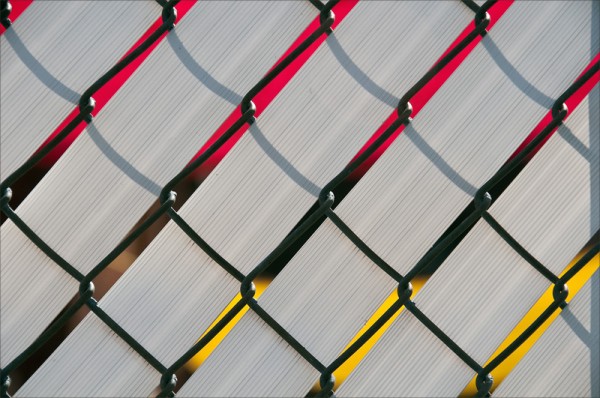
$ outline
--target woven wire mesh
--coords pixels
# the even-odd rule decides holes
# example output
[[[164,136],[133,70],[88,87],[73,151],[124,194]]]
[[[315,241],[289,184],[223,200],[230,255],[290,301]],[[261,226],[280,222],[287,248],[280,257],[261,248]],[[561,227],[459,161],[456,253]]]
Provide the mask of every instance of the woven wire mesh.
[[[12,193],[10,187],[58,145],[81,123],[91,123],[95,102],[92,96],[175,25],[177,0],[156,0],[162,6],[162,25],[134,50],[86,90],[79,100],[79,115],[52,140],[0,184],[1,210],[36,246],[79,283],[79,297],[30,346],[1,370],[2,396],[7,398],[11,373],[50,338],[82,307],[87,307],[134,350],[161,374],[159,397],[175,396],[177,379],[174,373],[210,342],[246,307],[253,311],[321,374],[319,396],[332,396],[335,380],[332,374],[366,343],[403,307],[412,314],[472,369],[477,378],[478,396],[489,396],[493,381],[491,372],[529,338],[555,311],[565,307],[568,294],[567,284],[600,250],[597,240],[569,271],[560,277],[554,274],[522,246],[493,217],[487,210],[534,153],[566,118],[568,112],[565,102],[600,70],[600,63],[596,62],[555,101],[551,109],[552,119],[532,141],[477,190],[472,202],[457,221],[414,266],[406,275],[401,275],[362,240],[334,211],[348,189],[347,179],[368,161],[401,126],[411,124],[411,99],[470,44],[480,36],[485,36],[490,21],[489,10],[496,1],[488,1],[481,7],[471,0],[462,1],[474,12],[474,29],[455,46],[409,90],[401,98],[396,108],[397,118],[375,141],[322,189],[318,201],[290,234],[248,274],[243,274],[207,243],[174,209],[176,194],[173,189],[202,165],[225,144],[242,126],[254,124],[256,109],[252,99],[321,36],[330,34],[335,17],[333,10],[340,0],[331,0],[325,4],[315,0],[310,1],[320,12],[320,26],[249,91],[241,101],[241,113],[233,125],[196,159],[175,176],[163,187],[159,196],[160,206],[146,218],[90,272],[84,275],[52,249],[15,213],[10,204]],[[94,297],[94,279],[137,238],[164,215],[168,216],[185,234],[220,266],[240,282],[241,299],[173,364],[163,364],[103,310]],[[304,241],[325,219],[329,219],[367,257],[398,283],[397,298],[391,307],[330,364],[322,363],[261,307],[255,296],[254,280]],[[419,309],[411,299],[412,291],[411,281],[422,273],[435,271],[436,264],[460,241],[473,225],[483,218],[512,248],[553,285],[553,302],[528,328],[505,349],[484,366],[472,358]],[[10,27],[10,2],[2,0],[2,25]]]

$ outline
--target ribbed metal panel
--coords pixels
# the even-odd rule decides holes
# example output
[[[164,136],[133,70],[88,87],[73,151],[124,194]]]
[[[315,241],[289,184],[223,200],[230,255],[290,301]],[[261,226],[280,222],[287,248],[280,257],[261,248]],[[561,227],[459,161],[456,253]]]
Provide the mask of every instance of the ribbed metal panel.
[[[234,109],[244,95],[271,67],[317,14],[309,3],[293,1],[255,2],[201,2],[191,10],[101,112],[17,210],[18,214],[56,251],[83,273],[88,272],[118,243],[157,198],[162,185],[179,172]],[[2,364],[24,349],[56,315],[76,291],[73,282],[65,280],[65,275],[24,237],[10,221],[2,225],[2,345],[10,349],[2,350]],[[26,299],[20,299],[24,290],[28,291]]]
[[[401,273],[407,273],[472,199],[477,188],[499,168],[549,110],[555,100],[577,77],[597,52],[599,35],[592,35],[591,2],[572,3],[567,1],[540,2],[528,1],[514,4],[392,145],[335,211],[373,250]]]
[[[293,260],[274,280],[258,301],[280,324],[325,365],[334,360],[344,347],[377,307],[393,290],[394,282],[360,253],[330,222],[326,221]],[[299,396],[306,393],[318,379],[319,373],[303,359],[287,354],[294,350],[279,337],[256,337],[261,335],[272,336],[271,328],[263,322],[247,320],[239,323],[215,351],[182,388],[180,394],[184,396]],[[256,316],[250,311],[243,319]],[[316,242],[326,242],[334,245],[317,245]]]
[[[392,4],[388,2],[365,2],[359,4],[328,40],[328,47],[336,53],[335,41],[339,41],[369,78],[375,81],[380,74],[385,74],[390,83],[390,92],[399,97],[443,52],[466,25],[472,16],[467,7],[459,3],[400,2]],[[375,267],[352,268],[352,262],[362,257],[349,241],[342,239],[353,256],[345,255],[346,266],[356,271],[349,286],[345,274],[335,274],[339,269],[327,267],[320,261],[328,254],[333,258],[344,250],[335,245],[322,245],[318,251],[311,242],[318,241],[322,234],[312,237],[304,254],[315,261],[292,261],[274,281],[275,285],[270,286],[259,303],[296,337],[301,336],[300,342],[322,361],[332,360],[348,341],[339,335],[351,335],[353,331],[333,322],[340,319],[336,314],[345,314],[351,321],[356,315],[337,311],[337,307],[330,307],[327,298],[341,291],[346,294],[355,283],[372,284],[372,296],[357,305],[374,310],[374,303],[380,303],[391,285]],[[317,372],[305,362],[283,353],[290,349],[280,338],[255,341],[251,346],[260,345],[256,350],[269,353],[256,358],[246,354],[233,356],[228,354],[235,351],[245,352],[246,332],[256,336],[268,332],[269,327],[261,322],[248,322],[238,326],[216,351],[215,356],[207,361],[182,388],[180,394],[184,396],[298,396],[306,393],[317,379]],[[344,148],[338,135],[336,144],[332,133],[338,131],[338,126],[349,128],[358,135],[365,132],[364,120],[377,113],[360,98],[367,94],[363,88],[355,94],[341,86],[331,93],[341,99],[348,97],[352,105],[333,113],[335,120],[327,122],[321,130],[327,132],[327,139],[334,148],[326,159],[330,164]],[[299,192],[291,192],[288,201],[290,214],[298,205]],[[363,77],[353,73],[371,94],[375,92],[373,86]],[[376,53],[383,44],[389,46],[393,43],[397,49],[384,53]],[[289,375],[286,381],[278,380],[269,369],[278,369],[278,373]],[[232,369],[226,383],[221,382],[223,369]],[[329,148],[320,137],[319,153]],[[315,54],[315,61],[320,55],[332,57],[323,49],[322,53]],[[259,230],[255,232],[263,243],[266,238]],[[393,38],[411,36],[410,42]],[[406,79],[407,72],[415,76],[414,80]],[[317,101],[321,107],[332,101]],[[398,17],[407,24],[397,25]],[[379,21],[376,30],[372,26],[373,21]],[[285,110],[271,106],[273,112]],[[315,163],[314,154],[307,160]],[[271,348],[276,340],[278,349]],[[328,180],[321,179],[319,187]],[[347,85],[357,83],[349,81],[343,83]],[[284,297],[276,293],[285,291]],[[339,114],[346,119],[336,119]],[[370,30],[367,36],[362,30]],[[385,54],[385,62],[379,61]],[[374,131],[372,126],[365,131]],[[318,190],[313,193],[313,202]],[[320,115],[323,110],[315,109]],[[349,62],[341,59],[343,65]]]
[[[26,160],[43,142],[76,105],[83,91],[119,60],[141,35],[160,15],[161,9],[155,1],[136,2],[124,1],[113,1],[109,5],[92,1],[41,1],[33,3],[12,27],[4,33],[0,39],[1,57],[1,154],[0,181],[4,179]]]
[[[599,161],[600,143],[600,89],[597,85],[572,114],[564,125],[558,129],[558,136],[547,143],[549,148],[539,154],[535,162],[528,166],[528,174],[515,180],[502,198],[490,211],[496,220],[524,247],[555,274],[559,274],[579,250],[600,229],[600,165]],[[536,220],[533,224],[530,220]]]
[[[262,397],[266,396],[281,397],[296,397],[304,395],[319,377],[318,371],[309,364],[273,330],[250,310],[236,326],[237,332],[235,338],[246,343],[242,345],[225,344],[219,345],[217,357],[222,361],[207,361],[178,392],[178,397]],[[199,371],[202,375],[201,379],[197,377]]]
[[[552,105],[552,99],[565,90],[590,59],[590,41],[580,40],[589,36],[590,19],[586,5],[575,8],[566,3],[528,3],[514,5],[484,40],[484,45],[468,57],[446,84],[336,210],[361,236],[401,270],[407,270],[469,202],[477,187],[494,173]],[[258,302],[289,332],[325,364],[341,351],[391,289],[393,285],[338,232],[327,221],[275,280]],[[302,377],[312,369],[285,356],[279,356],[280,349],[259,358],[247,354],[232,356],[231,352],[243,353],[248,342],[246,335],[259,333],[248,328],[257,327],[267,334],[268,325],[245,323],[236,328],[182,389],[182,394],[209,396],[245,395],[248,387],[257,395],[298,395],[306,391],[289,390],[269,373],[268,368],[288,369],[289,374]],[[413,395],[415,390],[372,391],[366,388],[354,394],[360,396]],[[511,65],[531,82],[525,88],[515,75],[497,64],[501,52]],[[448,395],[448,388],[460,391],[465,383],[454,381],[454,385],[435,385],[439,394]],[[227,383],[219,383],[223,369],[232,369],[236,377]],[[547,100],[534,101],[536,88],[547,94]],[[565,62],[543,63],[550,66],[540,68],[540,63],[560,57]],[[373,386],[368,377],[361,377],[356,384]],[[405,380],[424,380],[415,372]],[[518,256],[509,254],[509,259],[517,268]],[[269,340],[261,351],[272,350]],[[524,266],[533,279],[538,275]],[[469,378],[471,373],[460,371],[461,376]],[[403,353],[396,351],[396,361]],[[420,385],[435,386],[430,382]],[[457,358],[449,356],[454,364]]]
[[[414,302],[433,322],[479,363],[483,365],[515,326],[551,284],[512,249],[485,221],[480,220],[415,297]],[[588,142],[599,130],[597,111],[589,106],[596,103],[600,89],[596,87],[552,137],[490,209],[491,214],[503,214],[502,225],[510,231],[536,230],[537,236],[530,235],[528,241],[533,248],[543,245],[558,247],[557,256],[546,258],[559,273],[600,227],[600,223],[590,224],[590,214],[598,213],[597,184],[600,169],[598,147],[586,147],[584,155],[580,146],[571,144]],[[337,396],[387,396],[448,395],[458,394],[474,375],[473,371],[455,375],[457,357],[447,348],[438,349],[426,343],[421,328],[405,321],[405,314],[397,319],[366,359],[340,388]],[[422,347],[427,354],[412,356],[410,361],[398,362],[395,358],[404,357],[413,347]],[[434,383],[427,382],[432,374],[443,375]],[[560,218],[560,225],[552,221],[555,216]],[[564,196],[565,190],[576,195]],[[548,223],[554,223],[548,230]]]
[[[162,186],[186,164],[253,86],[318,13],[307,1],[200,2],[155,50],[16,211],[41,238],[85,275],[114,248],[156,199]],[[276,247],[315,202],[322,187],[341,170],[394,109],[399,97],[428,70],[473,17],[474,5],[459,2],[361,1],[291,80],[177,214],[242,274],[247,274]],[[514,3],[334,212],[384,260],[403,275],[411,269],[471,201],[477,189],[497,171],[600,49],[599,4],[586,1],[531,1]],[[99,304],[131,337],[128,344],[94,314],[89,314],[21,389],[16,396],[148,396],[157,387],[163,372],[197,340],[240,289],[240,284],[171,221]],[[553,273],[558,274],[600,228],[600,86],[596,86],[487,212]],[[323,365],[331,364],[398,283],[365,256],[330,220],[324,221],[258,300],[259,305]],[[551,284],[483,220],[478,221],[414,298],[414,304],[475,361],[483,365]],[[73,30],[46,24],[38,6],[24,14],[25,34],[11,27],[2,39],[2,65],[10,61],[9,76],[18,77],[1,104],[10,103],[8,124],[2,123],[2,179],[29,155],[47,135],[75,104],[80,91],[117,60],[131,43],[100,43],[102,62],[84,69],[73,44],[73,68],[58,64],[49,48],[73,35]],[[304,396],[320,373],[251,309],[179,392],[177,396]],[[476,373],[406,309],[336,393],[338,397],[457,396]],[[595,396],[600,392],[598,271],[495,393],[500,396]],[[9,219],[1,228],[2,368],[38,336],[77,291],[77,283],[41,252]],[[108,38],[114,42],[138,34],[159,14],[157,5],[118,4],[130,18],[119,15],[119,25],[102,37],[100,24],[81,40],[89,46]],[[95,5],[74,1],[68,11],[81,31]],[[33,120],[15,123],[35,96]],[[28,123],[32,125],[22,143],[16,132]]]
[[[58,351],[45,364],[60,363],[61,371],[74,375],[67,380],[56,378],[51,378],[44,380],[43,387],[36,389],[23,388],[17,392],[16,397],[81,397],[85,396],[94,397],[140,397],[140,386],[157,385],[160,378],[160,373],[148,366],[145,360],[136,354],[134,350],[121,340],[98,318],[88,317],[85,322],[79,325],[65,341],[67,344],[76,335],[84,335],[90,339],[87,343],[89,351],[75,359],[71,357],[71,353]],[[112,367],[89,367],[89,362],[105,362],[109,360],[115,361]],[[106,350],[102,343],[105,338],[111,338],[115,341],[111,350]],[[103,381],[91,384],[92,380]],[[144,396],[150,395],[148,390]]]
[[[223,256],[243,272],[248,272],[277,245],[315,201],[321,187],[338,172],[392,111],[397,101],[393,94],[401,95],[425,73],[472,18],[472,12],[461,3],[387,2],[367,2],[356,7],[285,88],[236,146],[181,209],[181,216]],[[170,224],[101,303],[112,316],[162,360],[171,361],[194,342],[235,293],[233,282],[176,227]],[[281,390],[270,393],[296,395],[309,389],[314,379],[314,371],[307,367],[303,376],[295,375],[298,384],[281,383]],[[66,377],[57,366],[41,368],[33,383],[42,388],[44,379]],[[85,355],[88,336],[78,335],[78,339],[60,349],[76,356]],[[154,305],[138,308],[135,303],[143,298]],[[93,362],[89,366],[108,367],[112,364]],[[413,34],[413,42],[401,41],[409,33]],[[107,339],[105,349],[110,350],[114,339]],[[399,18],[406,18],[407,24],[398,25]],[[192,314],[182,308],[197,308]],[[378,21],[378,28],[373,31],[373,21]],[[425,25],[424,21],[436,21],[434,25]],[[272,331],[264,336],[276,337]],[[142,286],[155,286],[152,291]]]
[[[228,156],[207,179],[186,205],[186,219],[203,238],[242,272],[248,273],[280,242],[315,202],[320,189],[345,166],[397,105],[397,99],[427,71],[473,17],[469,9],[460,3],[438,4],[434,7],[420,2],[403,2],[397,5],[384,1],[370,1],[356,6],[259,118]],[[411,41],[401,40],[410,33]],[[431,26],[423,26],[424,21],[431,21]]]
[[[600,274],[598,270],[570,302],[568,306],[554,322],[523,359],[494,392],[493,397],[596,397],[600,395]]]

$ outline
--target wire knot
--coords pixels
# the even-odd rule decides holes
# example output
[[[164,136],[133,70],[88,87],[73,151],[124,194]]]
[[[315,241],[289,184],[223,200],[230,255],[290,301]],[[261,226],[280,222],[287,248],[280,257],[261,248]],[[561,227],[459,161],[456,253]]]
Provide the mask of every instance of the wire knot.
[[[240,286],[240,292],[242,296],[242,298],[246,300],[247,301],[253,298],[256,292],[256,288],[255,285],[251,279],[252,278],[245,277]]]
[[[256,112],[256,106],[249,96],[248,98],[244,97],[241,104],[240,109],[241,107],[242,116],[246,119],[247,123],[251,125],[252,124],[256,121],[256,117],[254,116]]]
[[[489,392],[493,384],[493,379],[492,375],[488,373],[486,374],[481,374],[481,373],[477,375],[476,380],[476,387],[478,392],[478,396],[486,396]]]
[[[553,106],[551,111],[553,119],[557,120],[561,120],[561,121],[565,119],[568,113],[568,109],[567,105],[563,102],[556,102]]]
[[[12,25],[12,21],[9,19],[9,15],[10,15],[12,10],[12,6],[10,2],[7,0],[2,0],[0,3],[0,23],[7,29]]]
[[[398,300],[404,305],[410,298],[413,292],[413,288],[411,283],[407,281],[401,280],[398,286],[397,290]]]
[[[482,212],[482,213],[490,208],[492,201],[492,197],[489,192],[480,190],[475,194],[474,201],[475,206],[478,211]]]
[[[403,120],[403,123],[407,123],[411,121],[411,117],[410,117],[413,111],[413,108],[410,102],[401,100],[398,105],[397,108],[397,113],[399,120]]]
[[[6,397],[10,397],[9,393],[8,395],[8,390],[11,384],[11,380],[9,375],[4,373],[2,373],[1,378],[1,383],[0,388],[1,392],[0,397],[4,398]]]
[[[318,395],[321,397],[329,397],[334,394],[333,393],[333,389],[335,384],[335,375],[334,377],[332,373],[327,372],[323,373],[320,377],[319,382],[321,389],[321,393]]]
[[[163,205],[167,203],[174,204],[176,200],[177,193],[173,191],[169,190],[163,190],[160,195],[159,200],[161,204],[162,205]]]
[[[91,96],[83,95],[79,102],[79,110],[84,120],[89,124],[92,120],[92,116],[91,114],[94,109],[96,105],[96,101]]]
[[[164,8],[163,9],[162,14],[162,18],[163,24],[169,31],[173,29],[177,18],[177,11],[174,7],[173,5],[168,5]]]
[[[12,198],[12,190],[8,187],[4,188],[2,188],[2,191],[0,199],[0,206],[2,207],[9,203]]]
[[[569,290],[567,285],[561,281],[560,280],[556,282],[552,292],[554,301],[558,304],[562,310],[566,307],[566,300],[569,294]]]
[[[93,296],[95,289],[93,282],[87,280],[87,278],[84,278],[81,282],[79,286],[79,293],[81,297],[87,300]]]
[[[178,380],[175,374],[170,372],[166,372],[168,373],[163,374],[161,378],[160,385],[161,391],[158,397],[163,398],[174,397],[174,390],[176,386]]]

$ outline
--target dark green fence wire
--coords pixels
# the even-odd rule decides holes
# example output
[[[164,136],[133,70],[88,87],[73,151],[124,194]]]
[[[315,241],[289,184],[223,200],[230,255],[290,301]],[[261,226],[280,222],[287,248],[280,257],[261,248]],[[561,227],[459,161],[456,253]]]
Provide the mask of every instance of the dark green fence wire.
[[[11,12],[12,12],[12,7],[11,3],[7,0],[0,0],[0,22],[5,28],[9,28],[11,26],[12,22],[9,17]]]
[[[97,305],[97,301],[93,298],[94,290],[93,280],[136,239],[165,213],[220,265],[239,280],[243,280],[244,276],[201,239],[173,208],[177,193],[170,190],[188,176],[224,145],[226,141],[245,124],[253,124],[256,108],[251,100],[322,35],[331,33],[334,20],[332,9],[340,0],[333,0],[323,5],[312,2],[320,13],[320,26],[272,69],[247,93],[242,102],[242,114],[230,128],[198,158],[191,163],[164,186],[159,197],[161,206],[150,215],[86,275],[82,274],[44,242],[13,210],[10,205],[12,194],[10,187],[15,183],[67,137],[81,122],[90,123],[95,105],[94,94],[117,74],[145,51],[166,32],[173,29],[177,14],[175,7],[180,0],[156,0],[163,7],[162,24],[149,37],[87,89],[80,98],[78,115],[45,146],[4,180],[0,184],[0,209],[33,243],[66,272],[79,282],[79,296],[31,345],[0,371],[0,396],[9,398],[10,374],[47,341],[66,323],[77,310],[86,306],[113,331],[128,344],[152,366],[163,375],[160,381],[161,396],[174,396],[173,390],[176,384],[175,372],[212,339],[241,309],[242,305],[235,306],[230,313],[200,340],[172,365],[167,367],[158,360]],[[3,25],[10,27],[9,15],[12,8],[8,0],[2,0],[1,7],[2,12],[1,16]]]
[[[496,173],[476,192],[471,209],[471,213],[432,247],[403,278],[369,249],[331,209],[324,212],[371,260],[398,282],[398,298],[390,308],[354,343],[341,354],[327,369],[330,375],[361,347],[397,312],[404,306],[476,373],[477,396],[488,396],[493,383],[491,372],[506,359],[534,333],[557,309],[565,307],[568,294],[567,283],[595,256],[600,252],[600,243],[597,238],[592,240],[594,243],[584,256],[580,258],[572,268],[561,277],[556,276],[513,238],[487,211],[496,198],[492,198],[490,192],[525,161],[550,135],[564,120],[568,112],[565,101],[600,71],[600,62],[597,62],[562,94],[555,102],[551,110],[553,118],[537,136],[516,156],[507,163]],[[412,292],[411,281],[430,267],[450,246],[455,245],[480,218],[484,220],[522,257],[553,284],[553,301],[543,313],[519,336],[505,349],[495,357],[485,366],[481,366],[419,310],[414,302],[409,299]],[[320,395],[325,396],[333,394],[332,390],[325,390]],[[321,379],[321,383],[328,378],[325,374]]]
[[[397,107],[397,118],[385,132],[325,186],[319,196],[318,204],[276,248],[248,274],[244,275],[201,238],[173,208],[176,196],[172,189],[199,167],[230,139],[242,126],[255,122],[256,107],[251,100],[292,62],[322,35],[331,33],[334,20],[332,9],[340,0],[332,0],[324,4],[317,0],[309,0],[320,12],[320,26],[249,91],[241,102],[241,114],[233,125],[199,157],[188,165],[165,185],[159,196],[160,207],[150,215],[98,264],[87,275],[83,275],[50,247],[10,208],[11,186],[65,138],[81,122],[90,123],[95,104],[93,94],[143,52],[163,34],[173,28],[176,17],[175,6],[179,0],[156,0],[163,8],[162,17],[163,23],[152,35],[84,92],[79,102],[79,115],[49,143],[0,184],[0,209],[29,239],[59,266],[79,282],[79,297],[24,351],[0,372],[2,397],[9,397],[10,374],[59,330],[78,309],[86,306],[99,318],[161,374],[159,397],[174,397],[177,380],[175,373],[214,338],[247,305],[320,373],[321,396],[333,396],[334,377],[333,373],[361,347],[396,313],[404,306],[469,366],[477,373],[478,395],[487,396],[493,383],[490,373],[530,336],[556,309],[564,307],[568,292],[567,283],[600,249],[600,243],[596,244],[563,277],[556,276],[530,254],[495,221],[487,211],[494,199],[489,192],[520,165],[562,122],[568,113],[564,102],[599,70],[598,62],[557,99],[552,109],[553,119],[523,151],[504,166],[478,190],[462,221],[456,223],[406,275],[402,276],[373,251],[333,212],[336,204],[333,192],[387,140],[398,128],[411,122],[412,107],[410,101],[413,96],[476,38],[485,34],[491,18],[487,12],[496,0],[490,0],[480,7],[473,0],[462,0],[475,14],[475,28],[415,84],[401,99]],[[219,265],[240,282],[241,299],[181,357],[169,366],[165,366],[99,307],[93,296],[94,290],[93,280],[140,235],[166,213],[185,233]],[[253,280],[288,252],[291,247],[325,219],[329,218],[363,253],[398,283],[398,299],[384,314],[331,364],[324,365],[262,308],[254,297],[256,291]],[[431,266],[446,250],[457,242],[479,219],[484,219],[501,237],[554,285],[554,301],[542,315],[520,336],[485,367],[480,365],[420,311],[411,300],[413,278]],[[6,0],[0,2],[1,22],[6,27],[10,26],[10,3]]]

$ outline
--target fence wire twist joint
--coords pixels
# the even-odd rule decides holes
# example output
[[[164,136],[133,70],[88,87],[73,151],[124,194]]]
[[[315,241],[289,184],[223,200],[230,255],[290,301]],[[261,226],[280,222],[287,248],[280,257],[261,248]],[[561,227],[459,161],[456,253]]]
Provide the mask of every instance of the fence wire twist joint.
[[[481,189],[476,192],[474,199],[474,203],[475,207],[478,211],[478,212],[482,213],[488,210],[491,206],[493,199],[490,193],[487,190]]]
[[[335,21],[335,15],[331,9],[329,9],[325,11],[327,12],[321,12],[320,17],[320,21],[321,25],[325,28],[325,32],[328,36],[329,35],[334,32],[333,31],[332,26]]]
[[[494,380],[492,375],[489,373],[479,373],[476,378],[476,387],[478,392],[477,396],[489,396],[490,391],[493,385]]]
[[[489,25],[491,21],[491,17],[490,17],[489,13],[485,12],[484,11],[482,16],[478,11],[475,18],[475,21],[477,28],[478,33],[484,38],[487,34],[487,28]]]
[[[11,188],[7,187],[5,187],[1,193],[2,196],[0,198],[0,205],[2,208],[9,203],[12,198],[12,192]]]
[[[167,190],[162,190],[159,196],[159,201],[161,205],[167,204],[168,203],[171,205],[175,203],[176,201],[177,194],[175,191]]]
[[[480,6],[478,10],[475,14],[475,30],[480,36],[484,37],[488,34],[487,29],[491,21],[491,17],[487,11],[498,1],[496,0],[490,0],[485,3],[481,6]]]
[[[162,375],[160,382],[161,393],[157,397],[175,397],[174,390],[178,381],[178,380],[175,374],[169,372]]]
[[[6,397],[10,397],[10,396],[7,392],[10,387],[11,383],[11,379],[9,375],[7,374],[3,374],[2,376],[1,385],[2,393],[1,397],[3,398]]]
[[[240,285],[240,293],[243,299],[247,302],[253,299],[256,293],[256,289],[255,285],[252,280],[253,279],[251,275],[248,275],[248,276],[244,278]]]
[[[568,113],[568,109],[567,105],[559,99],[555,103],[552,108],[552,115],[553,119],[560,119],[561,121],[565,119]]]
[[[7,29],[11,26],[12,22],[9,17],[9,16],[12,11],[12,6],[9,0],[1,0],[0,5],[0,23]]]
[[[244,98],[240,106],[242,116],[246,118],[246,122],[248,125],[252,125],[256,120],[255,114],[257,109],[255,104],[252,100],[248,98]]]
[[[96,103],[95,99],[90,96],[83,95],[80,99],[78,106],[79,107],[79,111],[84,121],[89,124],[92,121],[93,117],[91,113],[95,109]]]
[[[569,290],[567,284],[563,282],[562,284],[560,280],[554,285],[552,292],[554,301],[559,305],[561,309],[563,309],[567,306],[566,300],[569,294]]]
[[[328,184],[321,190],[321,191],[318,197],[319,204],[321,208],[331,209],[333,205],[335,202],[335,196]]]
[[[396,290],[398,297],[398,301],[403,305],[409,300],[412,295],[413,291],[413,287],[411,283],[408,281],[401,280]]]
[[[86,301],[92,298],[95,291],[95,287],[92,281],[87,279],[89,278],[86,275],[80,283],[78,291],[81,298],[85,300]]]
[[[411,115],[413,111],[413,109],[412,105],[410,101],[401,99],[397,107],[397,111],[398,119],[403,121],[406,124],[411,122],[412,120]]]
[[[335,377],[332,373],[326,372],[327,373],[322,373],[319,379],[319,384],[321,391],[320,397],[330,397],[333,395],[333,391],[335,383]]]
[[[168,31],[170,31],[174,28],[176,19],[177,19],[177,11],[174,7],[173,5],[169,5],[165,7],[164,6],[161,16],[163,23]]]

